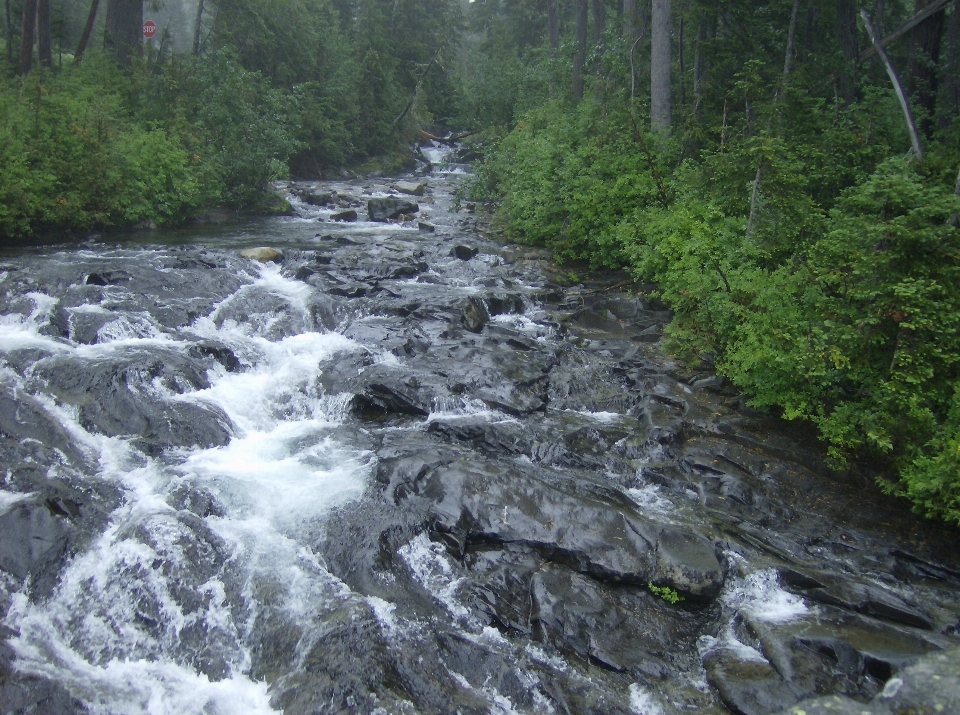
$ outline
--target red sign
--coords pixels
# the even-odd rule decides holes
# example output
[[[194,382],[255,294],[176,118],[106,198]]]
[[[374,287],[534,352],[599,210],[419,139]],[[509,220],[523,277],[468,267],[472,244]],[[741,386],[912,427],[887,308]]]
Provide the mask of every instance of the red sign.
[[[142,28],[143,35],[146,39],[150,39],[154,37],[157,31],[157,24],[153,21],[149,20],[144,22]]]

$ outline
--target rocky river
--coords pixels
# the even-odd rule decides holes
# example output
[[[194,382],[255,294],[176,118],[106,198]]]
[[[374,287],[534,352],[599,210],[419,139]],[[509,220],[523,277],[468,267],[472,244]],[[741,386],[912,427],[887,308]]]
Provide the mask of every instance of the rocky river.
[[[808,433],[749,407],[705,362],[693,367],[677,364],[659,346],[669,313],[614,275],[574,282],[538,250],[501,244],[452,194],[466,169],[434,149],[412,183],[427,182],[415,213],[384,222],[368,221],[368,202],[395,194],[393,179],[359,179],[287,186],[296,214],[2,252],[0,261],[0,713],[189,715],[365,713],[717,714],[818,713],[960,713],[960,552],[957,530],[921,519],[868,483],[830,473]]]

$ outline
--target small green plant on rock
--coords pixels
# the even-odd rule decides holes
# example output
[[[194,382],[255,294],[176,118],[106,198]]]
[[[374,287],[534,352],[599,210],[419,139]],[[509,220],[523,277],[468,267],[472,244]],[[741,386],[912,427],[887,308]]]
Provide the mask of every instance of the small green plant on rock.
[[[684,600],[683,596],[679,594],[676,590],[668,586],[657,586],[651,583],[648,583],[648,587],[652,594],[653,594],[669,604],[674,605]]]

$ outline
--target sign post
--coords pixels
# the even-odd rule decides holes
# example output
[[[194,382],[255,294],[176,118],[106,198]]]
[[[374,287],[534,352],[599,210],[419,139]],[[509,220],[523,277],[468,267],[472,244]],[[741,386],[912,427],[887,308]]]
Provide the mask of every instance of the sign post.
[[[155,22],[151,20],[145,21],[142,26],[142,32],[145,39],[152,39],[155,35],[157,31],[157,26]]]

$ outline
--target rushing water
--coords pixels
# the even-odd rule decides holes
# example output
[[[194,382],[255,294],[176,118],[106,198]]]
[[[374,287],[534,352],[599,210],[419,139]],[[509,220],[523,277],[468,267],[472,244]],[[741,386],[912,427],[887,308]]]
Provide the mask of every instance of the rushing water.
[[[563,297],[544,275],[540,256],[519,257],[478,236],[472,215],[453,209],[451,192],[463,166],[432,174],[419,219],[436,223],[436,234],[418,230],[417,222],[332,224],[333,206],[316,207],[293,197],[297,216],[10,253],[0,261],[0,375],[3,451],[0,492],[0,609],[16,697],[48,708],[96,713],[443,712],[724,712],[738,696],[725,691],[729,660],[769,668],[764,678],[790,681],[792,695],[837,690],[864,698],[876,693],[897,663],[947,645],[958,616],[954,565],[937,560],[937,538],[868,524],[799,523],[822,496],[797,485],[810,478],[781,437],[743,436],[750,449],[706,452],[701,443],[750,426],[717,417],[734,413],[655,351],[664,315],[625,295],[590,307],[583,286]],[[801,656],[770,646],[789,631],[789,642],[846,667],[846,647],[860,659],[850,672],[792,676]],[[389,181],[326,184],[348,205],[390,192]],[[689,589],[690,607],[671,608],[645,588],[648,580]],[[239,249],[260,244],[282,250],[283,261],[261,263],[240,257]],[[481,330],[465,330],[471,305],[485,305]],[[460,242],[483,248],[471,261],[449,253]],[[838,504],[856,495],[821,478],[814,489],[836,489]],[[626,538],[640,546],[607,554]],[[797,502],[777,504],[791,488]]]

